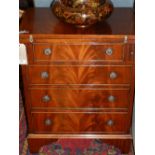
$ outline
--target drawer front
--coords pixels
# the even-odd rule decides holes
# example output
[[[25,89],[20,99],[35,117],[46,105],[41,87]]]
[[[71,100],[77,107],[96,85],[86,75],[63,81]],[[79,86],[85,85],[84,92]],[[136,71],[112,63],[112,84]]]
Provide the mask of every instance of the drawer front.
[[[48,89],[44,88],[40,89],[30,89],[31,102],[31,106],[32,108],[41,109],[39,108],[46,109],[57,109],[61,110],[66,109],[73,109],[80,110],[89,109],[90,111],[90,108],[94,110],[107,108],[110,109],[123,108],[127,109],[129,105],[129,103],[130,93],[128,89],[122,89],[112,90],[114,89],[101,90],[79,89],[63,88],[59,87],[59,88]]]
[[[71,44],[35,44],[34,47],[34,61],[43,62],[62,61],[90,61],[94,60],[105,61],[123,61],[124,59],[124,45],[119,43],[115,44],[99,44],[95,43],[95,45],[91,45],[94,43],[85,44],[79,43],[80,44],[75,43]]]
[[[32,119],[33,129],[34,133],[124,133],[128,131],[129,130],[127,120],[128,122],[127,114],[98,113],[72,113],[55,113],[57,114],[51,113],[36,113],[32,115]]]
[[[30,66],[28,70],[29,82],[29,84],[130,84],[131,80],[132,67],[130,66]]]

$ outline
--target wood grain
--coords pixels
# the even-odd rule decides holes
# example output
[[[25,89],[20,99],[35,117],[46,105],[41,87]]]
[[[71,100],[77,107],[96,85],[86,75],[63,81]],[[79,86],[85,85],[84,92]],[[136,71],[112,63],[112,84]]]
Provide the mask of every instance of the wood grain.
[[[101,89],[97,90],[87,89],[79,89],[72,87],[67,89],[62,87],[52,88],[48,89],[47,87],[45,88],[31,88],[30,91],[31,105],[32,109],[41,109],[41,108],[45,110],[62,109],[62,110],[67,109],[78,109],[80,110],[85,109],[89,110],[89,108],[96,109],[96,110],[102,108],[102,109],[106,109],[106,108],[115,110],[120,108],[122,110],[123,107],[126,111],[127,110],[129,106],[130,90],[128,89],[119,88],[115,90],[116,89]],[[44,97],[47,96],[51,99],[47,102],[43,101],[43,97]],[[114,101],[110,103],[109,99],[110,95],[114,97]]]
[[[29,66],[28,68],[28,72],[29,84],[130,84],[131,80],[132,68],[132,66],[105,66],[96,66],[92,65],[88,66],[51,66],[47,65],[49,66]],[[42,72],[47,72],[49,76],[48,77],[43,79],[41,76]],[[118,75],[117,76],[115,79],[111,79],[110,76],[110,75],[113,71],[114,72]]]
[[[132,42],[130,37],[128,37],[128,42],[130,43],[124,43],[124,37],[120,36],[116,38],[112,38],[107,36],[105,36],[101,38],[96,38],[99,36],[94,36],[94,40],[93,38],[87,39],[75,39],[73,35],[73,39],[61,39],[63,38],[57,39],[49,39],[45,38],[50,36],[45,35],[43,40],[41,35],[39,38],[36,35],[32,37],[37,38],[36,40],[35,38],[35,43],[27,43],[27,49],[28,61],[30,65],[46,65],[99,65],[106,65],[104,64],[113,65],[119,64],[123,65],[127,64],[132,65],[134,62],[134,47],[133,40],[132,38]],[[51,50],[51,54],[47,55],[44,53],[46,49],[50,49]],[[105,52],[109,49],[112,49],[112,53],[113,54],[109,55]],[[21,40],[25,43],[24,39]],[[28,42],[28,37],[27,40]]]
[[[97,114],[91,113],[54,113],[56,114],[48,113],[33,113],[32,115],[33,133],[127,133],[129,129],[128,122],[128,117],[127,113],[101,113]],[[46,125],[45,122],[48,119],[52,120],[50,125]],[[114,124],[110,126],[110,125],[107,124],[109,120],[112,120]]]
[[[34,44],[34,61],[37,62],[43,63],[44,62],[49,62],[54,61],[58,62],[67,61],[91,61],[95,60],[100,61],[110,61],[119,62],[123,61],[124,57],[124,45],[123,43],[111,44],[92,42],[85,43],[81,42],[71,42],[70,44],[64,40],[64,43],[58,43],[60,42],[53,44]],[[51,54],[47,55],[44,54],[45,49],[49,49],[51,50]],[[112,49],[112,54],[110,55],[106,54],[106,52],[109,48]]]

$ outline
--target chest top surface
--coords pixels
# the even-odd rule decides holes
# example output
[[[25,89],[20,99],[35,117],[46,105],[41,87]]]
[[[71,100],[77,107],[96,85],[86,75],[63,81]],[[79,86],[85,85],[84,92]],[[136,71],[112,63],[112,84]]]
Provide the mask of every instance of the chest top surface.
[[[20,30],[27,30],[30,34],[39,35],[37,34],[46,35],[134,35],[134,14],[132,9],[130,8],[115,8],[111,16],[105,21],[96,24],[90,27],[82,29],[83,28],[77,28],[73,25],[67,24],[61,21],[55,17],[50,8],[31,8],[26,11],[20,24]]]

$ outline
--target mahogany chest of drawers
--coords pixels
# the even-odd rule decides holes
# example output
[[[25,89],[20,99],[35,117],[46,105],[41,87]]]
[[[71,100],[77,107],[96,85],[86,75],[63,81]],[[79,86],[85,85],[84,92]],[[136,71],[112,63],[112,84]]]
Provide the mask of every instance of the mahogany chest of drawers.
[[[91,27],[84,29],[79,29],[73,26],[61,22],[54,17],[50,9],[40,8],[36,9],[30,9],[25,13],[20,25],[20,30],[25,30],[29,33],[20,34],[20,42],[26,45],[27,51],[28,65],[22,65],[22,76],[24,87],[25,104],[28,126],[28,141],[31,152],[37,152],[41,146],[47,144],[60,138],[95,138],[100,139],[121,149],[124,154],[129,151],[132,139],[131,130],[130,132],[131,125],[134,94],[134,16],[131,9],[115,9],[111,17],[105,22],[99,23]]]

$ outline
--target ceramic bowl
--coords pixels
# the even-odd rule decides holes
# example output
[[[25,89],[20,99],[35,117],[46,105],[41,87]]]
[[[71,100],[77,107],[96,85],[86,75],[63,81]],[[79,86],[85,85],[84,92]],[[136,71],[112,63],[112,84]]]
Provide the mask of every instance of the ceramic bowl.
[[[60,19],[66,22],[67,23],[75,25],[75,26],[83,28],[104,20],[110,16],[113,10],[113,6],[110,0],[56,0],[53,2],[52,9],[53,13]]]

